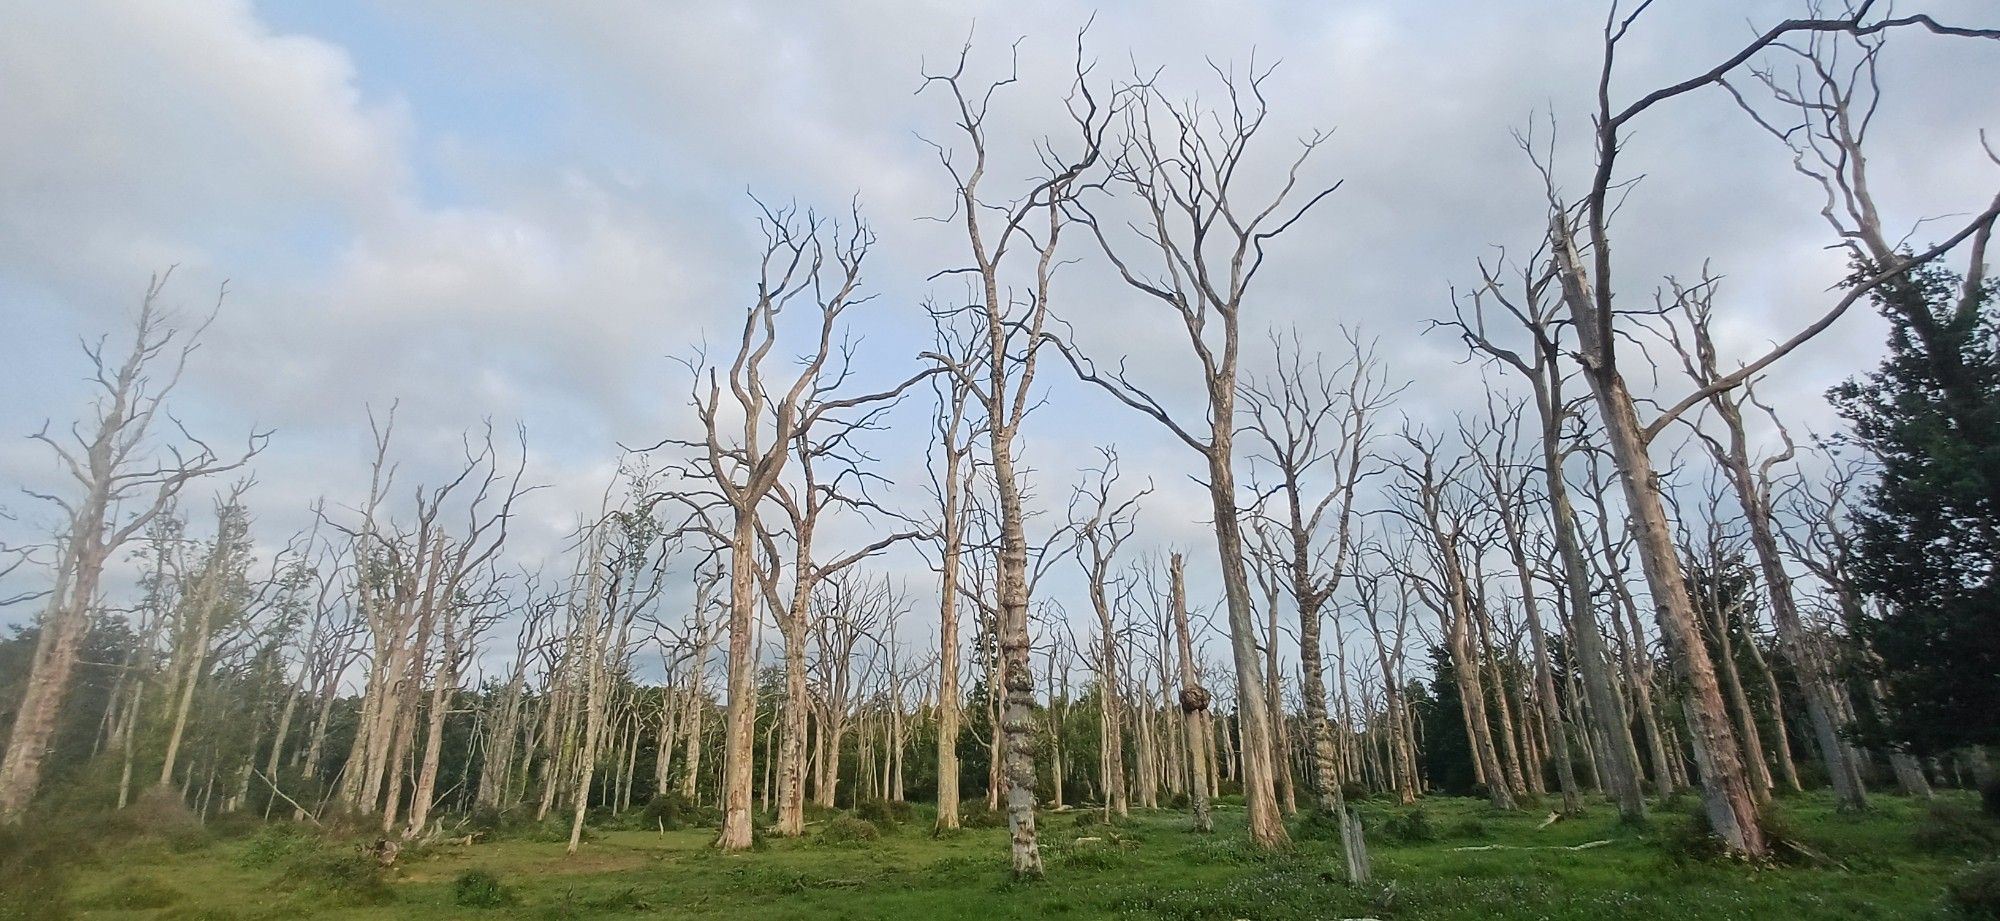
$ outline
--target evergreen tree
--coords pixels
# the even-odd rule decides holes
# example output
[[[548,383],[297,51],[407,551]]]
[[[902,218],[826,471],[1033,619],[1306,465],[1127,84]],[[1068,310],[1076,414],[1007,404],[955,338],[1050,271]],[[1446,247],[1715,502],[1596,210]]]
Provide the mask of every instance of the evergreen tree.
[[[1894,715],[1883,729],[1890,741],[1927,753],[1963,745],[2000,743],[2000,346],[2000,320],[1990,283],[1968,285],[1948,270],[1927,265],[1878,290],[1873,299],[1891,325],[1888,356],[1877,371],[1835,388],[1830,397],[1853,428],[1851,439],[1879,462],[1879,478],[1865,489],[1857,512],[1853,567],[1858,588],[1879,603],[1866,631],[1882,661]]]

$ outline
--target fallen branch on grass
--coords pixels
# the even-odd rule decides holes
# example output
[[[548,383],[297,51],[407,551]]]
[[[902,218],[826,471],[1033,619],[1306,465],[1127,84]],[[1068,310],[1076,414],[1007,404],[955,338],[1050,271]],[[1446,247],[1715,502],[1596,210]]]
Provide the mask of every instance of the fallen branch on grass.
[[[1610,839],[1602,839],[1571,846],[1514,846],[1494,844],[1490,845],[1452,847],[1452,851],[1532,850],[1554,850],[1577,851],[1591,849],[1612,844]]]

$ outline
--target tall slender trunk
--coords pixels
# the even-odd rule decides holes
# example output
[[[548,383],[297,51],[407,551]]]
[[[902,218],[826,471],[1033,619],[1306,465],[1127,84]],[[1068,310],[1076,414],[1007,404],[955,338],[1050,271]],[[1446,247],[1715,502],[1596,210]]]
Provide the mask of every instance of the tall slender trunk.
[[[1187,740],[1187,769],[1194,830],[1201,832],[1213,831],[1213,822],[1209,798],[1213,780],[1213,735],[1209,717],[1210,693],[1200,684],[1196,673],[1186,607],[1183,558],[1177,551],[1170,556],[1170,606],[1173,612],[1179,661],[1180,687],[1179,701]]]

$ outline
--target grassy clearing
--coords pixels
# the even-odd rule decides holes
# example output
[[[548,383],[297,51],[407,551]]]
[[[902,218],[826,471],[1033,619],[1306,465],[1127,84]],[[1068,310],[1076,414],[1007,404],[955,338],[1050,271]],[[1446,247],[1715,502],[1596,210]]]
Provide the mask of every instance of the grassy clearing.
[[[413,854],[375,890],[369,880],[299,878],[324,865],[349,873],[336,845],[317,850],[266,834],[191,849],[151,848],[104,856],[67,874],[74,916],[93,919],[446,918],[980,919],[1057,917],[1163,919],[1587,919],[1885,919],[1950,917],[1942,897],[1949,880],[1977,861],[1997,856],[1974,837],[1941,848],[1921,835],[1926,808],[1884,795],[1867,816],[1840,816],[1823,797],[1781,799],[1777,811],[1786,833],[1822,858],[1764,870],[1668,855],[1687,803],[1660,807],[1648,829],[1623,828],[1607,806],[1539,830],[1545,812],[1496,813],[1474,800],[1431,799],[1418,818],[1391,803],[1361,803],[1380,885],[1361,889],[1341,883],[1334,841],[1304,837],[1287,854],[1259,854],[1242,842],[1241,811],[1222,809],[1213,835],[1191,834],[1181,813],[1158,812],[1102,825],[1062,812],[1042,817],[1049,880],[1019,884],[1008,879],[1003,829],[976,829],[934,840],[924,810],[872,837],[842,834],[769,841],[760,852],[726,856],[707,848],[710,830],[603,831],[570,858],[558,842],[504,839]],[[1586,850],[1518,849],[1567,847],[1602,839],[1612,843]],[[1951,808],[1977,811],[1969,797],[1946,797]]]

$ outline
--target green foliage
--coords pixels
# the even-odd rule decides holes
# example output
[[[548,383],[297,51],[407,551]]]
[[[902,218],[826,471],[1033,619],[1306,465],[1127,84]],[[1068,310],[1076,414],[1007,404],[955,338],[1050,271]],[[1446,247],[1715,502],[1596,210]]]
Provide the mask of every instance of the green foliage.
[[[637,815],[635,827],[642,830],[651,829],[671,830],[686,827],[714,828],[720,825],[720,811],[711,806],[701,806],[694,803],[677,791],[669,791],[655,795]]]
[[[312,904],[347,906],[382,904],[394,900],[394,892],[388,884],[385,868],[372,856],[358,848],[344,847],[322,847],[296,855],[287,861],[278,881],[281,886],[297,893]]]
[[[1686,865],[1716,861],[1726,854],[1721,840],[1714,832],[1712,824],[1705,810],[1698,804],[1678,817],[1668,817],[1661,824],[1660,846],[1668,861],[1676,865]]]
[[[1448,837],[1456,839],[1476,839],[1483,840],[1491,837],[1492,833],[1484,820],[1478,817],[1471,817],[1454,823],[1447,832]]]
[[[1958,917],[1983,921],[2000,921],[2000,862],[1978,865],[1957,875],[1950,880],[1946,889],[1946,903]]]
[[[1844,612],[1861,624],[1887,672],[1891,718],[1879,733],[1924,753],[2000,741],[2000,645],[1993,612],[2000,609],[2000,316],[1991,282],[1964,298],[1960,276],[1928,264],[1876,288],[1871,297],[1890,324],[1889,354],[1876,371],[1835,388],[1829,395],[1852,428],[1850,441],[1871,454],[1880,474],[1861,491],[1851,565],[1855,588],[1885,603],[1880,619],[1865,622],[1859,609]]]
[[[155,916],[155,921],[238,921],[239,915],[225,908],[192,904],[181,904],[168,909]]]
[[[830,819],[820,826],[815,835],[815,840],[822,844],[841,845],[850,845],[877,840],[882,834],[873,823],[851,816],[841,815]]]
[[[452,883],[453,903],[462,907],[479,908],[495,908],[514,904],[517,900],[515,894],[503,884],[497,875],[486,869],[474,868],[461,872]]]
[[[84,907],[119,910],[145,910],[165,908],[181,900],[182,893],[151,876],[135,875],[123,877],[102,893],[84,903]]]
[[[1315,808],[1301,811],[1292,822],[1289,830],[1293,840],[1340,843],[1342,839],[1340,818],[1336,815]]]
[[[963,803],[961,809],[961,827],[968,829],[991,829],[1008,827],[1008,818],[1005,810],[989,810],[984,799],[977,799]]]
[[[197,815],[185,806],[173,790],[151,789],[138,795],[125,809],[97,811],[64,819],[64,824],[80,844],[93,848],[111,848],[144,844],[157,844],[176,851],[187,852],[206,846],[213,840]]]
[[[1384,823],[1379,833],[1381,837],[1389,842],[1402,845],[1429,843],[1438,840],[1438,833],[1427,812],[1422,806],[1417,806],[1392,817]]]
[[[2000,825],[1978,812],[1949,803],[1936,803],[1920,818],[1912,834],[1913,843],[1921,852],[1937,854],[1988,854],[2000,849]]]
[[[900,819],[897,811],[889,802],[881,800],[863,800],[856,805],[854,811],[855,817],[872,824],[882,833],[893,833],[910,814],[907,803],[897,804],[903,806]]]
[[[0,827],[0,921],[63,921],[71,916],[66,894],[65,852],[42,836],[31,834],[18,825]]]
[[[296,857],[318,850],[323,845],[319,835],[308,828],[288,823],[268,825],[249,837],[238,854],[237,861],[242,867],[253,868],[279,866]]]

